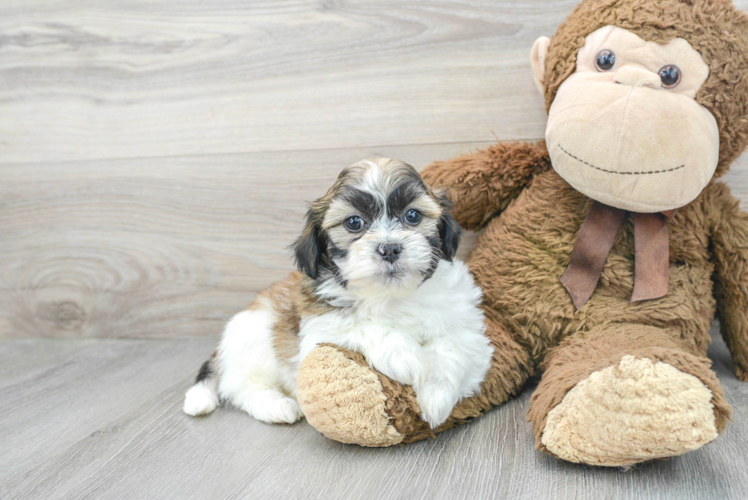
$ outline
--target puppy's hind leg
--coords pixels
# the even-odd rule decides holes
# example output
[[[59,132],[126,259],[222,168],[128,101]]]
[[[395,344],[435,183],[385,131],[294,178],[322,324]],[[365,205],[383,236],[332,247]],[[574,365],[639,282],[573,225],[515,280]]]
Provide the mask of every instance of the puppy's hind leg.
[[[290,365],[287,360],[281,358],[275,348],[275,323],[280,312],[278,308],[259,300],[254,309],[245,311],[235,316],[226,327],[219,351],[221,366],[221,375],[218,391],[222,399],[245,411],[254,418],[267,423],[294,423],[303,416],[295,399],[290,395],[295,395],[296,375],[297,368]]]
[[[216,408],[219,403],[219,398],[217,392],[218,376],[215,365],[216,353],[212,357],[202,365],[198,374],[194,385],[186,392],[183,410],[186,414],[193,416],[205,415],[210,413]]]

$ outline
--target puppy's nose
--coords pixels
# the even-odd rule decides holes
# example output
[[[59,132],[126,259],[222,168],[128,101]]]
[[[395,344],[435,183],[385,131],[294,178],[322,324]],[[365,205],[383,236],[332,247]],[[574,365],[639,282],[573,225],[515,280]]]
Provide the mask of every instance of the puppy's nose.
[[[401,252],[401,245],[392,243],[386,243],[378,246],[378,252],[385,261],[392,263],[396,261],[399,257]]]

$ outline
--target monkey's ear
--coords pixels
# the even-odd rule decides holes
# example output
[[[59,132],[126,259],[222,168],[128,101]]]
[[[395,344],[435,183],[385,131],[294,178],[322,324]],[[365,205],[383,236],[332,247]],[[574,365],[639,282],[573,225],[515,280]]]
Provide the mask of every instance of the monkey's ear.
[[[318,278],[322,260],[326,250],[326,245],[324,235],[321,226],[323,217],[311,208],[307,213],[306,217],[307,221],[304,229],[301,235],[293,245],[294,256],[297,267],[300,271],[314,279]]]
[[[463,231],[459,224],[451,213],[452,204],[444,194],[439,197],[443,213],[439,221],[438,226],[439,235],[441,242],[441,250],[444,256],[445,260],[451,262],[459,247]]]
[[[537,87],[542,96],[545,92],[545,83],[544,79],[545,67],[545,60],[550,43],[550,38],[545,36],[540,36],[534,43],[531,53],[531,62],[534,80]]]

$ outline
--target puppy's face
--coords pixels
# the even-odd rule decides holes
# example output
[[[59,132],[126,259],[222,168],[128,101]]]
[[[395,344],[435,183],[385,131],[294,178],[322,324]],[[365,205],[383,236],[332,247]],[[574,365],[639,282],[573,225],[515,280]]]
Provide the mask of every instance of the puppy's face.
[[[445,197],[437,195],[430,190],[411,166],[395,160],[377,159],[358,162],[346,168],[325,196],[313,203],[307,217],[307,226],[295,246],[297,264],[303,272],[315,279],[324,281],[334,279],[336,283],[359,296],[400,295],[411,293],[433,273],[441,259],[451,260],[459,244],[461,230],[449,212],[449,203]]]

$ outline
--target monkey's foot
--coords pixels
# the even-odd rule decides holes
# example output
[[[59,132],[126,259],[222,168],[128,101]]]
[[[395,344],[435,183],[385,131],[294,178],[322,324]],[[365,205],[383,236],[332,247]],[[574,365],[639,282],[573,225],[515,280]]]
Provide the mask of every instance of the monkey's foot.
[[[492,406],[487,397],[477,396],[463,399],[453,409],[448,419],[434,430],[422,418],[416,395],[411,387],[401,384],[370,368],[363,356],[359,353],[329,344],[323,344],[316,348],[301,362],[297,383],[297,400],[309,423],[328,438],[341,442],[370,447],[381,447],[410,443],[432,437],[441,432],[478,416]]]
[[[700,447],[714,440],[718,434],[711,391],[695,376],[685,373],[664,362],[626,355],[617,364],[593,373],[575,385],[548,414],[541,440],[544,447],[553,454],[568,461],[603,466],[624,466],[643,461],[680,455]]]
[[[387,396],[378,376],[363,362],[363,356],[351,356],[352,352],[327,345],[317,348],[304,359],[301,365],[297,382],[297,400],[309,423],[328,438],[341,442],[371,447],[379,447],[395,445],[403,441],[404,436],[392,425],[386,407]]]

